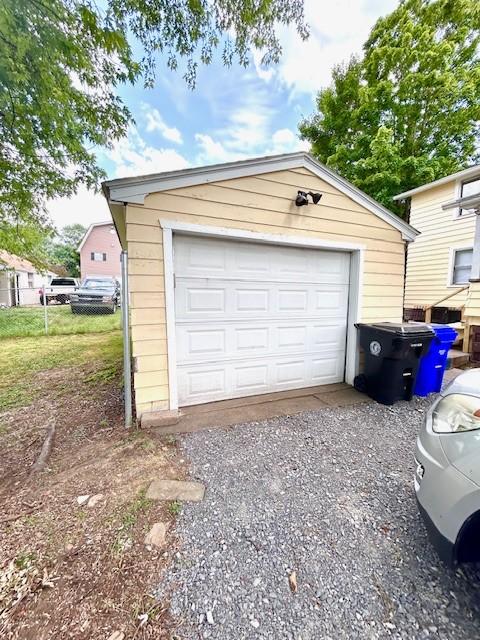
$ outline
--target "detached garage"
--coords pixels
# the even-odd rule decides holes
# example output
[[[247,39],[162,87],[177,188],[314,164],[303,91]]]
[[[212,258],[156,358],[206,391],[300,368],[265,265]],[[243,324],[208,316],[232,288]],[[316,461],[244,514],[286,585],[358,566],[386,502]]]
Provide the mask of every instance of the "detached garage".
[[[351,383],[360,366],[355,322],[400,321],[402,317],[405,244],[418,234],[413,228],[307,154],[297,153],[105,182],[104,189],[124,250],[128,252],[131,331],[137,417],[147,412],[178,411],[182,406],[341,382]]]

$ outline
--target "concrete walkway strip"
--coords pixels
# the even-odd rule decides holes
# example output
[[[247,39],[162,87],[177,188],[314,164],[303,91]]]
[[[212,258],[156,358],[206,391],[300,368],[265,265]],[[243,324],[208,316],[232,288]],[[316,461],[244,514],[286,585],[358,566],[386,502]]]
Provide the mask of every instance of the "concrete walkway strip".
[[[205,487],[202,483],[194,482],[162,479],[164,480],[153,480],[147,490],[146,497],[153,500],[173,500],[198,502],[203,500],[205,491]]]

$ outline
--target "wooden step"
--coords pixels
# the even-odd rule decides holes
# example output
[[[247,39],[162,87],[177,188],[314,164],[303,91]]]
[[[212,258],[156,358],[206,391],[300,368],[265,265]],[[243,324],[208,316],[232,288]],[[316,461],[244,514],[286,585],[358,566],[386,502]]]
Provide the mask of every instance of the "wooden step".
[[[465,330],[465,326],[463,322],[456,322],[454,323],[449,323],[448,327],[449,326],[457,332],[457,337],[455,340],[454,345],[460,347],[460,349],[463,345],[463,342]]]
[[[470,359],[470,354],[464,352],[457,349],[450,349],[448,354],[447,363],[447,369],[455,368],[459,368],[469,363]]]

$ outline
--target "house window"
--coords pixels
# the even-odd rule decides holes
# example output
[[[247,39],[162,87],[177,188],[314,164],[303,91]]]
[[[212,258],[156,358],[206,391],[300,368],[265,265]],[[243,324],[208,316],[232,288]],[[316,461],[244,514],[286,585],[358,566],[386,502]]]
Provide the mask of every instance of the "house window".
[[[458,250],[454,250],[452,264],[453,265],[451,283],[453,285],[463,285],[468,284],[471,272],[472,265],[473,249],[460,249]]]
[[[480,194],[480,175],[474,178],[461,183],[460,194],[461,198],[473,195]],[[475,210],[464,209],[460,209],[459,214],[460,216],[464,215],[473,214]]]
[[[34,286],[34,273],[28,272],[27,276],[28,278],[28,286],[29,288],[33,288]]]
[[[95,252],[91,252],[91,260],[94,261],[101,261],[106,262],[107,257],[106,253]]]

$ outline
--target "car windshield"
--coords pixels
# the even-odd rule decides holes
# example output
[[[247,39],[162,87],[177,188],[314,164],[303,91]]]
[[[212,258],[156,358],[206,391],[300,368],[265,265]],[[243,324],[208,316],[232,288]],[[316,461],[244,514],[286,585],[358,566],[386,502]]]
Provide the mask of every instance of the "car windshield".
[[[51,286],[73,286],[75,285],[75,281],[74,279],[64,278],[53,278],[50,283]]]
[[[113,281],[104,279],[87,279],[82,283],[82,288],[87,289],[104,289],[108,288],[109,289],[114,288],[114,284]]]

